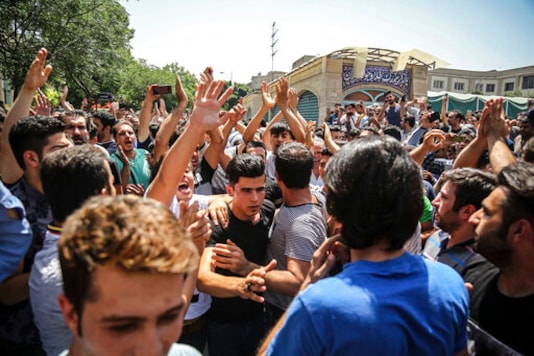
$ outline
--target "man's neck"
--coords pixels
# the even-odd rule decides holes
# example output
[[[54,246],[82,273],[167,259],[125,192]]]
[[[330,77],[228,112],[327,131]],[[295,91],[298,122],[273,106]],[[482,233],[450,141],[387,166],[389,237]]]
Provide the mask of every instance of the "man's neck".
[[[474,226],[470,224],[466,224],[462,226],[461,226],[454,231],[450,233],[450,237],[447,243],[447,248],[450,248],[458,244],[463,243],[470,240],[474,238],[475,235]]]
[[[259,212],[253,216],[249,216],[241,213],[239,209],[235,209],[234,200],[229,207],[233,215],[238,219],[242,221],[247,221],[253,223],[251,224],[256,224],[260,219],[260,212]]]
[[[312,195],[309,187],[298,189],[290,189],[283,187],[282,190],[283,201],[285,205],[290,207],[292,206],[296,206],[313,202],[313,195]]]
[[[387,250],[385,245],[383,243],[363,249],[350,249],[350,257],[352,262],[360,260],[364,260],[374,262],[381,262],[395,258],[399,257],[406,252],[404,249],[395,250],[393,251]]]
[[[514,262],[513,266],[502,269],[497,282],[498,289],[504,296],[516,298],[525,297],[534,294],[534,268],[525,268],[521,265]],[[529,267],[534,267],[531,263]]]
[[[42,187],[42,183],[38,172],[33,172],[31,169],[27,169],[24,173],[24,177],[30,186],[31,186],[42,194],[44,194],[43,188]]]

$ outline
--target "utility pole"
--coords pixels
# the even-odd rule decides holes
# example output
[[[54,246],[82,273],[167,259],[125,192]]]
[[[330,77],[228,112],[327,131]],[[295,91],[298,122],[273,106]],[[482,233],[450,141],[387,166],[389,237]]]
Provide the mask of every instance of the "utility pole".
[[[274,79],[274,75],[273,73],[274,71],[274,56],[276,55],[277,51],[276,49],[275,51],[275,46],[278,41],[275,37],[278,31],[278,29],[276,29],[276,24],[274,21],[272,24],[272,33],[271,38],[272,36],[271,45],[271,63],[272,61],[271,70],[271,83]]]

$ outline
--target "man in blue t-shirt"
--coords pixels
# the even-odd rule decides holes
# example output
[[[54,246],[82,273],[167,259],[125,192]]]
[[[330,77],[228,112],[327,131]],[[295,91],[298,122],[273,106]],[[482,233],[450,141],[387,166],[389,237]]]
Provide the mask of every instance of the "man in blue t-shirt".
[[[330,212],[342,226],[341,235],[327,239],[315,253],[307,276],[299,293],[259,350],[270,355],[325,355],[361,354],[366,355],[388,354],[405,355],[454,355],[467,354],[468,293],[460,276],[449,267],[406,252],[403,247],[414,231],[423,209],[423,191],[419,170],[399,142],[389,136],[370,136],[348,143],[330,159],[325,176],[327,191],[327,206]],[[341,241],[349,247],[350,262],[345,264],[339,274],[319,281],[342,256]]]

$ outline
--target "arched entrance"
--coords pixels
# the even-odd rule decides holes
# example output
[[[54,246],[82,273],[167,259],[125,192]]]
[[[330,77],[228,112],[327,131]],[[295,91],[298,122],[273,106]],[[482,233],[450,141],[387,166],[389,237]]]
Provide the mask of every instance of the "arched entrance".
[[[318,121],[319,117],[319,108],[318,99],[316,95],[311,92],[306,90],[299,97],[299,102],[297,108],[301,115],[308,121]]]

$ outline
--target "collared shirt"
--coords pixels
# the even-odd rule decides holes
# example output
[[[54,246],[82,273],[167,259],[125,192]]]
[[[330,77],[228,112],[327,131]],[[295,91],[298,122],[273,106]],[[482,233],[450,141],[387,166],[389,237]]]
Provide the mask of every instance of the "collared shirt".
[[[63,293],[63,284],[57,245],[60,237],[61,229],[56,227],[49,226],[45,239],[44,245],[42,250],[38,252],[35,258],[29,280],[30,292],[30,300],[34,315],[34,321],[39,330],[43,347],[47,354],[52,355],[57,355],[70,346],[72,339],[72,333],[65,323],[63,318],[62,313],[57,301],[59,295]]]

